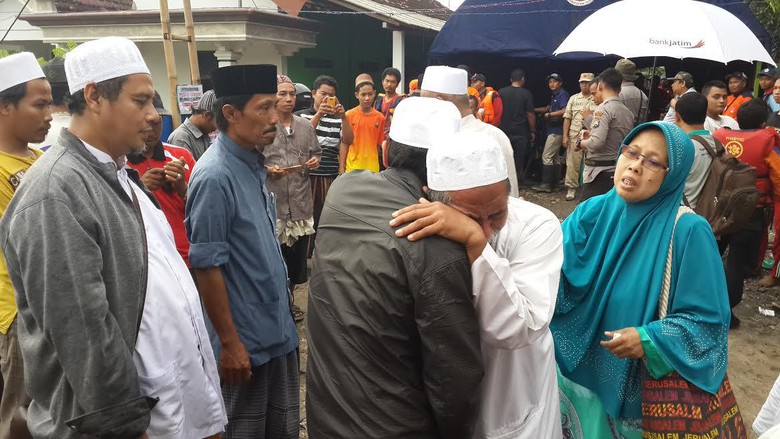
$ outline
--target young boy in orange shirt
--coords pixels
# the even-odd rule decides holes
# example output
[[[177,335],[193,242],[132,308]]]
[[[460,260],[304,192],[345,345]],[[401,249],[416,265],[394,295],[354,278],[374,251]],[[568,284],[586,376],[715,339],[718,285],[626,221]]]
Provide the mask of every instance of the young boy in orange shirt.
[[[373,108],[373,104],[376,94],[374,84],[369,81],[362,81],[355,86],[355,96],[359,102],[358,106],[346,112],[346,117],[354,132],[354,142],[346,148],[342,148],[340,155],[340,172],[349,172],[353,170],[362,169],[379,172],[380,168],[380,146],[384,139],[384,128],[385,118],[382,113]]]

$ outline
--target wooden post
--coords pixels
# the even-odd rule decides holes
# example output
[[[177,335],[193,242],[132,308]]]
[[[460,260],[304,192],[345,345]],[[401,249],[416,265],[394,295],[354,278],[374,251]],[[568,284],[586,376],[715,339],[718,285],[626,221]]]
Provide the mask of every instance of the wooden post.
[[[179,110],[177,92],[177,84],[178,84],[174,51],[171,33],[171,27],[169,9],[167,0],[160,0],[160,13],[163,36],[163,44],[167,73],[169,84],[169,94],[171,106],[170,110],[172,117],[173,129],[177,128],[181,123],[181,115]]]
[[[195,39],[194,23],[191,5],[191,0],[183,0],[184,14],[186,31],[188,39],[187,46],[188,44],[189,61],[191,73],[191,83],[195,85],[201,84],[198,56],[197,53],[197,47]]]

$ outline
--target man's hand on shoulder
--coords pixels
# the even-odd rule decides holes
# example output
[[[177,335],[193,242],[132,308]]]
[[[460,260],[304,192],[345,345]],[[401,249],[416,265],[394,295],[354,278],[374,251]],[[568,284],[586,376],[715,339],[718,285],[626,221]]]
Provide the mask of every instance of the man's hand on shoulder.
[[[487,244],[487,240],[481,228],[477,222],[455,209],[440,202],[431,202],[421,197],[420,204],[411,205],[393,213],[393,220],[389,223],[393,227],[403,226],[395,231],[397,237],[406,237],[411,241],[416,241],[432,235],[438,235],[461,244],[465,247],[469,256],[470,263],[474,262],[481,254]]]

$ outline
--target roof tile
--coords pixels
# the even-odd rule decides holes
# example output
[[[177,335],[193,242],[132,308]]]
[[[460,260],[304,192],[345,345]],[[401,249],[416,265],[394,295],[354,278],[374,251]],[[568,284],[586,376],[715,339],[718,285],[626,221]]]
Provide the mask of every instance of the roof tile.
[[[55,5],[58,12],[83,12],[106,11],[120,11],[131,10],[133,5],[133,0],[55,0]]]

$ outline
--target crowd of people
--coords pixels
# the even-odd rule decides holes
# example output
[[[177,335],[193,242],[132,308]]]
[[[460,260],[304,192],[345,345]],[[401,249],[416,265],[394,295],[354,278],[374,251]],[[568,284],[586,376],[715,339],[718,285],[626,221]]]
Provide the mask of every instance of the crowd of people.
[[[732,309],[741,301],[744,279],[758,270],[772,219],[780,227],[780,136],[775,129],[780,109],[780,81],[771,67],[758,74],[764,97],[752,98],[743,73],[707,83],[699,94],[689,73],[679,72],[670,79],[669,108],[658,108],[636,84],[636,66],[627,59],[599,74],[581,73],[578,93],[569,97],[561,74],[549,74],[550,104],[536,108],[522,69],[512,70],[509,86],[497,90],[464,67],[428,66],[408,97],[398,93],[401,71],[387,67],[378,79],[385,93],[380,95],[371,74],[354,78],[355,107],[347,110],[337,97],[340,84],[325,74],[313,81],[311,108],[296,108],[297,85],[271,65],[234,65],[212,71],[213,90],[205,92],[189,118],[162,142],[162,117],[167,113],[139,50],[129,39],[111,37],[90,41],[41,68],[33,54],[24,52],[0,59],[0,248],[0,371],[4,380],[0,407],[0,438],[298,438],[302,419],[298,322],[307,318],[306,426],[310,438],[498,438],[557,439],[695,437],[748,437],[727,373],[729,329],[740,325]],[[579,196],[579,205],[562,223],[548,209],[519,198],[539,132],[541,181],[530,189],[551,193],[563,179],[568,201]],[[759,435],[780,429],[780,378],[753,427]],[[707,217],[720,195],[727,203],[752,203],[743,218],[729,211],[726,226]],[[775,286],[780,278],[780,235],[771,243],[776,265],[762,283]],[[307,316],[293,303],[294,289],[309,282]],[[750,178],[742,188],[722,171],[723,167]],[[717,178],[733,191],[712,193]]]

